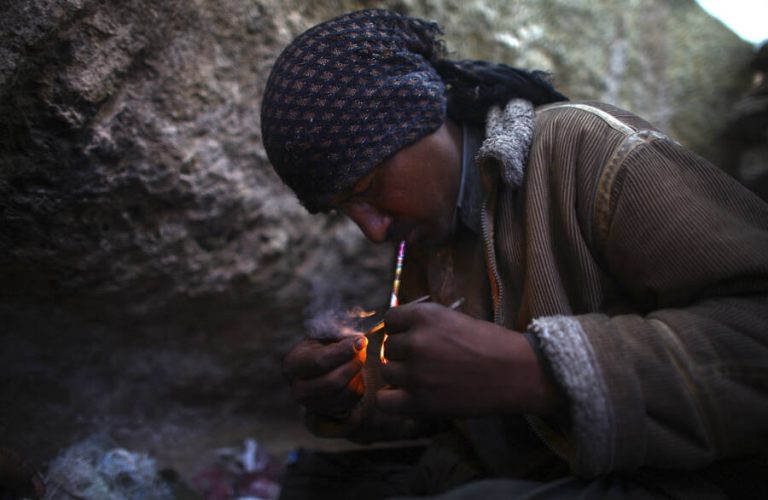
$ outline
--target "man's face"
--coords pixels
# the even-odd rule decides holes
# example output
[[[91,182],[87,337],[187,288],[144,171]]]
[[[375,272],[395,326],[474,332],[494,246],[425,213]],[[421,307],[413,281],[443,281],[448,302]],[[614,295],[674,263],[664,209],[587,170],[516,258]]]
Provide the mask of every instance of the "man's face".
[[[436,245],[445,241],[451,234],[460,179],[461,161],[461,144],[459,127],[447,119],[444,124],[433,133],[406,147],[376,167],[365,177],[355,184],[351,192],[341,196],[334,204],[358,225],[367,238],[374,242],[406,240],[410,243]]]

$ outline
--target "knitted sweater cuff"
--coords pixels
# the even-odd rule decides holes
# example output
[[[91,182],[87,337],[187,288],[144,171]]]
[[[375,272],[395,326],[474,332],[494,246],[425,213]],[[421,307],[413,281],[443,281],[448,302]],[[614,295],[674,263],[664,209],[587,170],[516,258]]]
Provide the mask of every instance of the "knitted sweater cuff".
[[[551,316],[534,319],[527,331],[535,336],[541,353],[546,357],[554,376],[567,395],[570,403],[570,440],[575,450],[569,458],[574,475],[590,477],[609,470],[612,459],[613,442],[615,438],[615,421],[611,407],[607,387],[596,357],[581,325],[575,318],[566,316]]]

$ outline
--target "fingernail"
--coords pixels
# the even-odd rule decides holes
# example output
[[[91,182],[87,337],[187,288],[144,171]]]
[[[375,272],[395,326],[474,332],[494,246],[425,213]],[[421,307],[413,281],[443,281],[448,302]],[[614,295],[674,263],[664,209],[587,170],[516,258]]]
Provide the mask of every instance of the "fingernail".
[[[361,351],[366,347],[367,343],[367,338],[365,337],[360,337],[355,341],[354,346],[356,351]]]

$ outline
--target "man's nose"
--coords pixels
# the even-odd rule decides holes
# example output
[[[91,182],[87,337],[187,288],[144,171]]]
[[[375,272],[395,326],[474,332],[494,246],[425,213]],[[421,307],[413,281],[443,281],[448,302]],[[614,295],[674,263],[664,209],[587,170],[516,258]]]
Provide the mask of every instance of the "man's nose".
[[[357,201],[346,204],[343,208],[344,213],[361,229],[367,239],[373,242],[380,243],[386,241],[388,229],[392,222],[392,217],[384,212],[365,202]]]

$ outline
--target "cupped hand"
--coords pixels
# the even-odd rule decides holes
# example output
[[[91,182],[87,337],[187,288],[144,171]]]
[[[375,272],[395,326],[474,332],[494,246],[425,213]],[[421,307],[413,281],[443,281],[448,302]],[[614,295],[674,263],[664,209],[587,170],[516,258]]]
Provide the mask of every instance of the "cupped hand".
[[[329,343],[307,338],[299,342],[286,356],[283,363],[283,373],[290,385],[294,398],[308,410],[315,414],[329,417],[340,418],[347,416],[361,398],[364,392],[362,369],[366,359],[367,339],[360,334]]]
[[[386,364],[382,365],[381,374],[388,385],[377,393],[377,401],[382,410],[393,413],[456,417],[489,415],[503,413],[527,413],[548,414],[557,405],[559,396],[525,337],[519,333],[488,322],[482,321],[433,303],[401,306],[391,309],[384,318],[389,337],[385,345]]]

